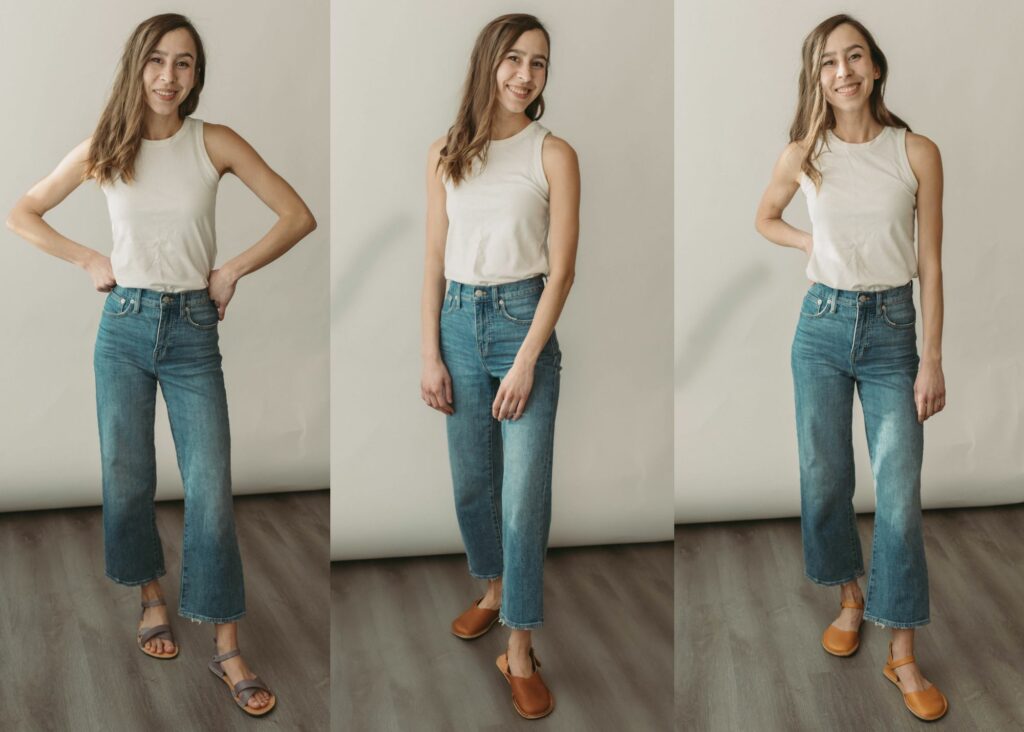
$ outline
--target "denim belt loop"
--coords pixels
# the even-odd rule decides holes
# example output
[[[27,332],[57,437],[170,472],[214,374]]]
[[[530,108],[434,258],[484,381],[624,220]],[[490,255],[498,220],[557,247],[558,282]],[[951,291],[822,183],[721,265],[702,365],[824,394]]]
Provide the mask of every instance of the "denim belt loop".
[[[886,297],[883,294],[883,292],[876,292],[875,295],[875,309],[876,315],[880,315],[884,309]]]
[[[130,299],[133,303],[133,313],[138,314],[141,308],[142,292],[142,288],[132,288],[128,290]]]
[[[830,296],[831,302],[830,313],[834,314],[836,312],[839,293],[840,292],[838,288],[830,288],[831,292]]]
[[[454,297],[456,301],[454,306],[460,310],[462,306],[463,284],[458,282],[453,282]]]
[[[187,304],[187,297],[185,293],[178,294],[179,300],[179,317],[184,317],[185,312]]]
[[[499,291],[500,287],[497,285],[493,285],[488,288],[490,290],[491,304],[492,309],[497,309],[499,301]]]

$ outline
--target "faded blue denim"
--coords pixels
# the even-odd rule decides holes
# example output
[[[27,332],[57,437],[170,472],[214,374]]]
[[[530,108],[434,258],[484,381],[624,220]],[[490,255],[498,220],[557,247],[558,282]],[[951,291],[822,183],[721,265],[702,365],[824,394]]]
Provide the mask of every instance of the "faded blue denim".
[[[179,614],[194,620],[220,623],[238,620],[245,612],[243,577],[232,507],[228,410],[218,342],[218,315],[205,290],[172,294],[116,286],[105,301],[95,348],[94,361],[103,482],[104,545],[107,577],[124,585],[140,585],[165,574],[163,554],[155,517],[156,466],[154,436],[156,390],[159,383],[167,409],[185,494]]]
[[[929,623],[928,577],[923,544],[920,486],[924,431],[917,418],[913,392],[918,367],[912,283],[880,292],[850,292],[814,284],[804,297],[792,350],[800,467],[802,531],[806,576],[816,583],[834,585],[850,581],[865,573],[852,500],[855,482],[852,437],[853,394],[855,387],[861,400],[875,488],[876,506],[865,618],[891,628],[911,628]]]
[[[561,353],[553,332],[537,361],[532,390],[522,417],[516,421],[496,421],[490,413],[501,379],[507,374],[529,329],[544,286],[542,277],[496,286],[475,286],[450,282],[440,317],[442,356],[453,382],[454,414],[447,418],[447,433],[457,516],[472,576],[483,579],[503,578],[500,621],[513,629],[534,629],[543,625],[543,570],[551,517],[551,486],[554,427],[559,391]]]

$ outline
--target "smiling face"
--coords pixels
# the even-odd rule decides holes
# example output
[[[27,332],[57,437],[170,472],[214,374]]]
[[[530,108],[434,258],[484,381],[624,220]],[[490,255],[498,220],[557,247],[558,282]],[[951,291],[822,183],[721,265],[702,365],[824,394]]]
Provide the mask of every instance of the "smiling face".
[[[192,34],[186,28],[178,28],[163,35],[153,51],[147,57],[143,67],[143,91],[146,102],[152,112],[159,115],[177,115],[179,107],[195,86],[197,50]]]
[[[829,34],[822,54],[820,80],[825,98],[834,107],[844,111],[853,111],[867,104],[874,87],[874,81],[880,77],[880,70],[872,61],[869,43],[859,31],[850,24],[842,24]]]
[[[546,83],[549,49],[545,34],[539,28],[524,33],[518,37],[510,50],[505,53],[498,66],[496,75],[497,87],[497,99],[501,107],[512,114],[522,114],[542,92]]]

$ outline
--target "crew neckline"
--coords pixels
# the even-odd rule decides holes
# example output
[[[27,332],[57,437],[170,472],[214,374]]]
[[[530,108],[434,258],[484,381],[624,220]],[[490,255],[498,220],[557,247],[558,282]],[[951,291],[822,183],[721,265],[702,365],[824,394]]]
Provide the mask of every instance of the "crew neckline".
[[[516,133],[509,137],[500,139],[492,139],[490,142],[491,145],[507,143],[513,141],[522,136],[537,123],[536,120],[531,120],[525,127]]]
[[[182,123],[178,130],[172,135],[170,137],[156,140],[147,139],[143,137],[142,142],[148,146],[164,146],[170,144],[183,135],[192,118],[190,117],[184,117]]]
[[[832,129],[828,129],[829,145],[835,144],[839,147],[843,147],[857,149],[865,149],[877,143],[883,138],[891,132],[894,128],[890,126],[883,126],[882,130],[873,138],[864,142],[858,143],[848,142],[843,140],[836,135]]]

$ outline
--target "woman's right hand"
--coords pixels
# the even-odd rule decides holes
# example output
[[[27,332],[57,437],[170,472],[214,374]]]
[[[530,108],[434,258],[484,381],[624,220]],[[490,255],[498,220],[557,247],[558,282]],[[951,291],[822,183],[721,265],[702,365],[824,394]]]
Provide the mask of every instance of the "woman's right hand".
[[[454,414],[452,392],[452,382],[448,371],[441,358],[424,362],[421,383],[421,397],[427,405],[447,415]]]
[[[112,290],[116,283],[112,269],[110,258],[95,251],[87,261],[84,268],[91,278],[95,289],[100,292],[108,292]]]

